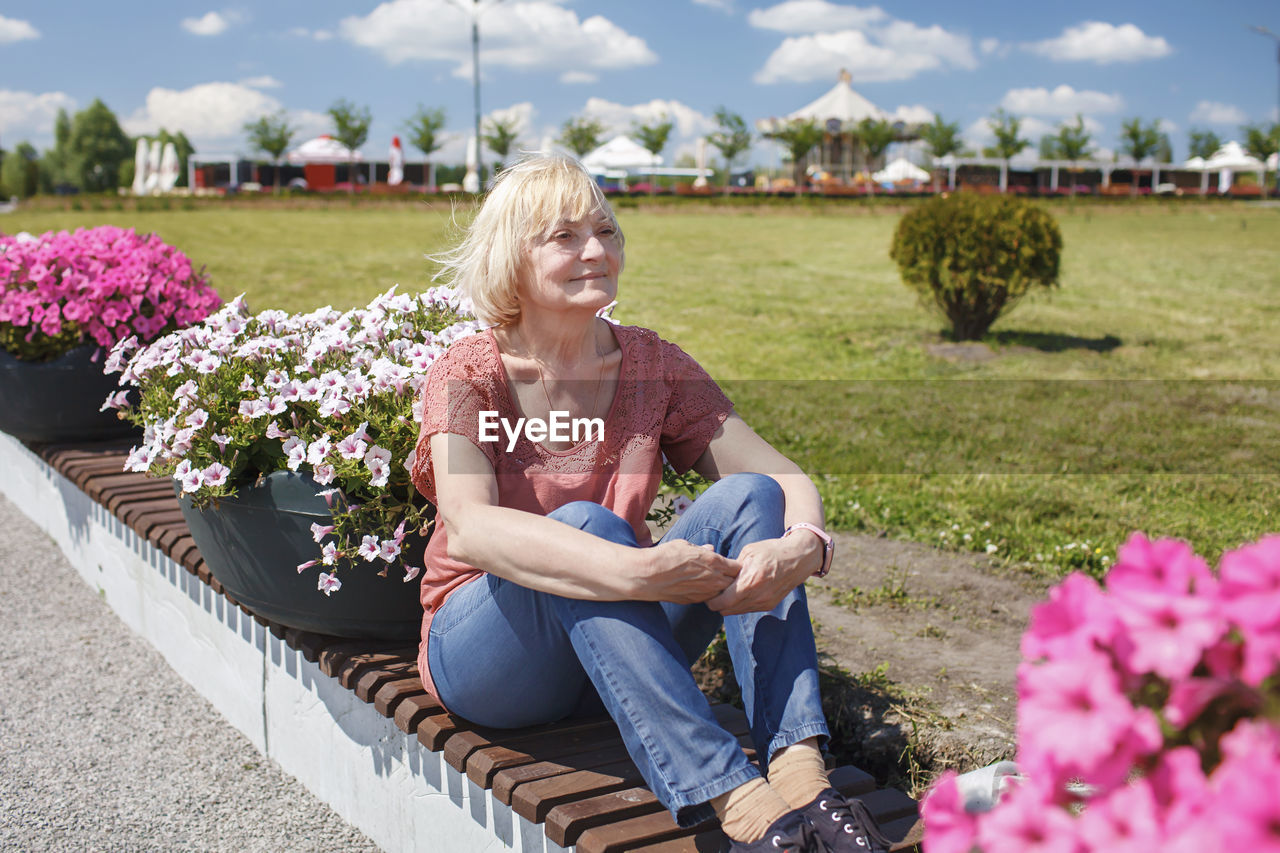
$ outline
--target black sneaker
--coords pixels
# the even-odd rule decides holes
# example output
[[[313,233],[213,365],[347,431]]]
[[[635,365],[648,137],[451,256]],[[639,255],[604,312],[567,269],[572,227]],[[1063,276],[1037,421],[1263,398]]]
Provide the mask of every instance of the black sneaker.
[[[767,853],[778,853],[783,850],[792,853],[824,853],[824,849],[814,829],[804,815],[799,810],[788,813],[774,822],[762,839],[750,843],[731,841],[728,850],[743,853],[751,851],[763,851]]]
[[[813,825],[818,836],[831,853],[843,853],[850,850],[859,853],[888,853],[891,843],[881,831],[865,805],[857,799],[850,801],[833,788],[827,788],[814,801],[800,811]]]

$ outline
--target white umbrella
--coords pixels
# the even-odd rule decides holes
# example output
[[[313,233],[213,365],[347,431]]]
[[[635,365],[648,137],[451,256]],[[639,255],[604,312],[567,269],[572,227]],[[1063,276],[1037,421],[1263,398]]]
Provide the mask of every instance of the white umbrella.
[[[898,158],[888,163],[885,168],[872,175],[873,180],[879,183],[896,183],[902,181],[910,181],[921,182],[929,180],[930,176],[928,172],[913,164],[904,158]]]
[[[638,143],[626,136],[617,136],[592,151],[583,157],[581,162],[591,173],[601,173],[612,170],[643,169],[662,165],[662,158],[652,153]]]
[[[176,185],[179,175],[179,159],[174,142],[167,142],[164,147],[161,158],[159,182],[158,188],[160,192],[165,193],[172,191]]]
[[[162,156],[162,148],[160,140],[156,138],[150,144],[148,155],[147,174],[144,186],[144,194],[150,194],[155,192],[159,189],[160,176],[159,172]]]
[[[697,140],[696,147],[696,167],[699,173],[692,185],[696,188],[701,188],[707,186],[708,182],[706,178],[707,154],[708,143],[705,137],[701,137]]]
[[[287,158],[288,162],[293,165],[318,164],[344,164],[353,161],[362,162],[363,158],[360,152],[353,152],[331,136],[325,134],[307,141],[288,153]]]
[[[466,173],[463,180],[463,191],[470,193],[478,193],[480,189],[478,169],[478,147],[477,138],[473,135],[468,138],[466,153]]]
[[[404,153],[398,136],[393,136],[389,156],[389,169],[387,183],[392,186],[396,186],[402,183],[404,178],[403,168],[404,166]]]
[[[147,140],[143,137],[139,137],[136,148],[135,159],[135,173],[131,189],[132,195],[139,196],[145,194],[148,172],[148,164],[149,148]]]

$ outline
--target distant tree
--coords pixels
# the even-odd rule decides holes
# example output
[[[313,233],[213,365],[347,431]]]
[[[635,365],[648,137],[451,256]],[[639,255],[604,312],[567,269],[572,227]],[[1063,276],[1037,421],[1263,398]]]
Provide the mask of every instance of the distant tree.
[[[5,197],[14,196],[21,198],[29,198],[37,192],[39,180],[39,154],[33,146],[25,141],[18,144],[12,151],[6,152],[0,168],[0,179]]]
[[[411,144],[424,154],[424,183],[430,184],[430,159],[432,154],[443,146],[444,142],[442,131],[446,122],[446,111],[442,108],[427,109],[420,103],[417,110],[405,125],[407,136]]]
[[[995,145],[988,149],[994,152],[997,157],[1008,161],[1020,153],[1030,144],[1029,140],[1020,137],[1021,119],[1008,113],[1002,108],[998,108],[987,121],[988,126],[996,138]]]
[[[580,159],[599,146],[606,127],[599,121],[586,117],[575,117],[566,121],[562,126],[560,136],[556,140],[573,152]]]
[[[1153,155],[1157,163],[1170,164],[1173,162],[1173,150],[1170,138],[1166,132],[1160,131],[1158,134],[1158,139],[1156,149]]]
[[[354,164],[356,150],[367,141],[371,120],[371,113],[368,107],[358,107],[345,99],[339,99],[327,111],[335,125],[334,137],[350,151],[349,162],[349,192],[354,193],[355,183],[355,173]]]
[[[1132,158],[1136,167],[1142,160],[1157,154],[1161,145],[1161,134],[1158,120],[1145,125],[1139,116],[1123,121],[1120,138],[1122,150]],[[1138,181],[1134,180],[1131,186],[1131,194],[1136,194]]]
[[[103,192],[115,189],[118,184],[121,161],[134,157],[134,146],[121,128],[115,114],[99,99],[95,99],[88,107],[77,113],[71,122],[66,147],[70,153],[70,165],[79,188],[91,192]]]
[[[503,168],[503,162],[507,159],[512,148],[518,140],[518,118],[500,119],[490,118],[485,121],[482,130],[482,139],[485,144],[499,159],[494,165],[495,174]]]
[[[1222,145],[1219,138],[1212,130],[1192,128],[1189,133],[1189,157],[1200,157],[1206,160],[1210,159]]]
[[[274,191],[277,195],[280,190],[280,163],[296,131],[288,122],[284,109],[271,116],[263,115],[256,120],[243,125],[252,149],[264,152],[271,158],[274,165]]]
[[[1260,123],[1240,127],[1242,134],[1245,138],[1244,147],[1249,154],[1264,162],[1273,154],[1280,150],[1280,123],[1272,123],[1269,127]],[[1267,184],[1264,179],[1262,189],[1265,198],[1267,191]]]
[[[884,119],[877,119],[865,118],[858,124],[857,135],[866,153],[868,169],[872,169],[877,165],[890,144],[897,138],[897,132],[892,123]]]
[[[1056,135],[1048,137],[1052,142],[1053,156],[1045,159],[1069,160],[1071,164],[1070,170],[1073,176],[1071,180],[1070,193],[1074,197],[1076,190],[1076,181],[1074,177],[1077,162],[1087,156],[1092,146],[1091,134],[1086,128],[1082,116],[1078,113],[1072,123],[1063,122],[1059,127]]]
[[[40,176],[40,192],[54,192],[60,187],[78,187],[78,173],[70,147],[71,127],[71,120],[65,109],[59,109],[54,122],[54,147],[45,151],[41,159],[39,170]]]
[[[1041,136],[1038,145],[1038,156],[1042,161],[1057,160],[1062,159],[1059,155],[1058,137],[1053,134],[1045,134]]]
[[[674,125],[665,113],[650,122],[632,124],[631,133],[647,151],[656,157],[660,155],[667,144]],[[649,179],[649,193],[653,195],[655,188],[655,181],[652,174]]]
[[[730,112],[726,107],[722,106],[716,109],[714,116],[719,128],[707,136],[708,143],[719,150],[725,162],[725,170],[724,185],[728,186],[734,160],[750,148],[751,134],[743,118],[738,114]]]
[[[958,154],[962,147],[959,123],[945,123],[940,115],[935,115],[934,122],[922,127],[921,136],[933,158],[937,160],[952,154]]]
[[[798,189],[804,185],[804,160],[812,149],[822,143],[824,136],[824,130],[815,119],[795,119],[779,124],[772,130],[765,132],[763,136],[781,144],[789,152],[793,165],[793,178]]]

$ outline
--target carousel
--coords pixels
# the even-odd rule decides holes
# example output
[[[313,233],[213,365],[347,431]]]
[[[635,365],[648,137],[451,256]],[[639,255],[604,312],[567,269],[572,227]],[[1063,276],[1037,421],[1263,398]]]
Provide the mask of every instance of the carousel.
[[[883,165],[884,154],[871,159],[860,137],[860,125],[866,120],[889,123],[893,130],[893,142],[908,142],[919,138],[919,125],[906,122],[882,110],[852,87],[852,76],[843,68],[835,86],[816,100],[781,118],[774,117],[758,120],[755,125],[761,133],[767,135],[796,121],[814,121],[824,130],[822,142],[808,153],[805,171],[817,179],[836,180],[845,184],[871,180],[871,173]]]

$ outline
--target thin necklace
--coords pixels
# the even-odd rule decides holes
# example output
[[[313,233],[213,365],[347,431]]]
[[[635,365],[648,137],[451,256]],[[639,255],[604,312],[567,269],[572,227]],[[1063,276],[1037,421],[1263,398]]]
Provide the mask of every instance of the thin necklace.
[[[520,340],[521,345],[529,354],[534,363],[545,398],[548,404],[549,414],[554,410],[554,405],[551,400],[539,360],[533,357],[533,352],[524,339],[519,329],[513,329]],[[598,408],[600,391],[602,386],[604,372],[605,360],[597,346],[596,353],[600,360],[600,369],[595,390],[593,394],[593,401],[588,416],[593,416]]]

